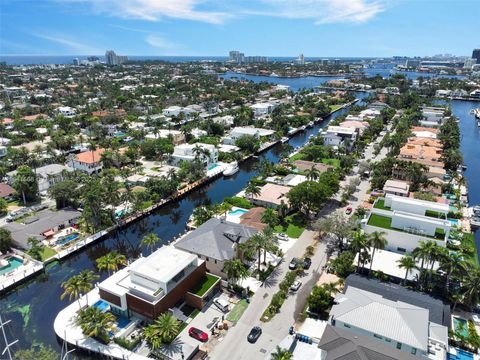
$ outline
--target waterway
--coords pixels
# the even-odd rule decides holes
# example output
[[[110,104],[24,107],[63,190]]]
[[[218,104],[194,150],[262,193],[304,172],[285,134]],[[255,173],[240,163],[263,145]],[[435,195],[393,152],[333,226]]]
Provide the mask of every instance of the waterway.
[[[139,243],[145,234],[154,232],[165,242],[171,241],[175,237],[184,232],[186,223],[194,208],[206,204],[221,202],[224,197],[233,196],[244,188],[250,179],[258,173],[257,169],[258,159],[252,159],[240,165],[240,170],[235,176],[228,178],[220,178],[178,202],[169,204],[150,216],[132,225],[113,236],[76,254],[64,261],[51,264],[47,268],[45,274],[37,277],[0,298],[0,312],[5,319],[12,320],[7,330],[9,339],[19,339],[19,347],[24,348],[36,343],[48,344],[60,351],[61,345],[57,341],[53,328],[53,323],[58,312],[69,304],[69,299],[59,300],[62,292],[61,283],[73,275],[85,269],[95,270],[95,259],[115,249],[123,253],[130,254],[132,248],[138,248]],[[293,147],[301,146],[307,142],[310,135],[318,133],[331,119],[349,110],[343,109],[303,132],[297,134],[289,140],[289,144]],[[280,143],[259,156],[273,162],[278,162],[284,149]],[[86,354],[77,355],[77,359],[93,359]],[[357,93],[357,98],[364,98],[367,93]],[[100,281],[107,276],[103,274]],[[300,84],[301,88],[307,86]]]

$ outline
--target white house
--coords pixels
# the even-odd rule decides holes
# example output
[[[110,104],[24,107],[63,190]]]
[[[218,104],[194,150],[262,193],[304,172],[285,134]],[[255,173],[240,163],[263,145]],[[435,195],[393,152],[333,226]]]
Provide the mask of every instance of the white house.
[[[268,139],[274,135],[276,131],[269,129],[258,128],[250,127],[236,127],[231,130],[228,136],[224,137],[223,143],[229,145],[235,145],[236,140],[245,135],[252,136],[258,139]]]
[[[254,118],[258,118],[269,115],[274,109],[276,105],[270,102],[266,102],[262,103],[257,103],[250,106],[254,113]]]
[[[99,172],[103,168],[103,164],[101,160],[101,156],[105,150],[100,148],[99,148],[94,151],[85,151],[80,153],[76,155],[68,162],[68,166],[75,170],[79,170],[86,173],[91,174],[95,172]]]
[[[60,106],[62,107],[58,107],[56,110],[59,114],[64,116],[67,117],[72,117],[76,115],[76,111],[74,108],[67,106]]]
[[[420,120],[420,124],[423,126],[429,127],[440,126],[442,125],[445,118],[445,108],[439,107],[423,107],[421,111],[422,113],[422,117],[424,117]]]
[[[224,115],[226,116],[221,116],[215,117],[212,119],[214,123],[220,124],[224,126],[230,128],[234,123],[234,116],[230,115]]]
[[[351,150],[357,138],[358,133],[355,128],[338,126],[330,126],[324,131],[320,134],[323,139],[325,145],[332,146],[337,146],[344,145]]]
[[[172,156],[174,164],[178,164],[182,161],[193,161],[197,157],[203,162],[206,167],[217,162],[218,160],[218,151],[214,145],[201,143],[190,144],[186,143],[179,145],[175,146]]]
[[[385,249],[397,252],[405,252],[410,253],[418,246],[420,241],[424,241],[431,240],[436,242],[439,246],[446,247],[446,241],[449,236],[452,225],[447,216],[449,209],[449,205],[388,194],[383,198],[378,198],[375,202],[373,207],[367,219],[362,220],[362,227],[367,234],[377,231],[385,232],[388,243]]]
[[[183,108],[179,106],[170,106],[170,107],[163,109],[162,114],[169,117],[176,116],[176,117],[179,116],[180,113],[183,112]]]
[[[41,194],[46,191],[53,185],[64,180],[65,176],[64,177],[65,172],[70,172],[73,170],[66,166],[59,164],[50,164],[35,169],[37,180],[38,186],[38,190]],[[17,171],[16,170],[8,173],[7,172],[8,182],[12,184]]]
[[[150,133],[145,136],[145,138],[150,139],[167,138],[171,138],[173,145],[177,145],[181,144],[185,142],[185,138],[184,134],[180,131],[177,130],[159,129],[154,133]]]

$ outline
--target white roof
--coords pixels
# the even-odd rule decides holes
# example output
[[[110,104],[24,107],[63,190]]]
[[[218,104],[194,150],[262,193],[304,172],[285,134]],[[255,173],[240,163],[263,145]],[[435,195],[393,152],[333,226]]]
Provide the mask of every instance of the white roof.
[[[336,126],[329,126],[326,131],[330,133],[337,133],[352,134],[356,132],[356,129],[348,127]]]
[[[441,212],[445,212],[448,213],[449,209],[449,205],[436,202],[429,201],[417,199],[406,197],[398,196],[390,194],[387,194],[386,197],[391,197],[394,203],[402,203],[415,206],[420,206],[433,210]]]
[[[254,135],[263,136],[269,136],[275,133],[275,131],[270,129],[259,128],[249,127],[234,127],[236,128],[232,129],[231,134],[237,133],[254,136]]]

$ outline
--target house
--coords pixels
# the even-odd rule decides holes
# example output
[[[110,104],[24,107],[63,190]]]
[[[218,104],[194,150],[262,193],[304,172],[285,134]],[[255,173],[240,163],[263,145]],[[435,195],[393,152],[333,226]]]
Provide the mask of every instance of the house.
[[[74,108],[67,106],[61,106],[56,109],[56,110],[59,114],[65,117],[72,117],[76,115],[76,111]]]
[[[446,241],[449,236],[452,224],[447,218],[449,210],[449,205],[440,203],[410,198],[388,194],[383,198],[377,198],[369,215],[366,219],[362,220],[362,226],[366,234],[370,234],[375,231],[381,231],[386,233],[386,238],[388,242],[386,249],[391,251],[404,253],[405,252],[411,253],[418,245],[420,241],[431,240],[435,241],[439,246],[446,247]]]
[[[351,128],[357,130],[358,134],[361,135],[363,134],[365,130],[369,127],[369,123],[365,121],[361,121],[348,119],[347,120],[340,123],[339,126],[344,127]]]
[[[16,192],[9,184],[5,183],[0,183],[0,198],[7,200],[11,199],[15,193]]]
[[[442,149],[437,147],[433,147],[408,143],[406,143],[400,150],[398,157],[400,160],[410,161],[422,164],[426,166],[444,167],[444,164],[442,160]]]
[[[411,128],[411,131],[414,136],[418,138],[427,138],[436,139],[439,132],[439,130],[435,128],[431,128],[420,126],[416,126]]]
[[[347,148],[351,149],[355,143],[358,133],[357,129],[348,127],[336,126],[329,126],[326,130],[321,132],[320,134],[323,139],[325,145],[330,146],[335,146],[337,147],[343,145]]]
[[[218,160],[218,151],[214,145],[201,143],[190,144],[186,143],[187,144],[181,144],[174,147],[174,151],[172,155],[173,163],[178,165],[182,161],[186,161],[190,162],[197,158],[207,167],[212,164],[215,164]]]
[[[422,126],[429,127],[435,127],[440,126],[442,125],[445,118],[445,108],[439,107],[422,107],[421,111],[422,115],[422,120],[421,118],[420,123]]]
[[[409,186],[408,182],[396,180],[388,179],[385,183],[383,190],[385,194],[390,194],[400,196],[408,197],[409,195]]]
[[[270,140],[275,133],[275,131],[270,129],[257,128],[253,127],[236,127],[230,131],[229,135],[223,138],[223,143],[229,145],[235,145],[236,141],[243,136],[252,136],[258,139],[265,140]]]
[[[183,110],[183,108],[179,106],[170,106],[170,107],[163,109],[162,113],[164,116],[171,117],[178,117]]]
[[[94,151],[85,151],[80,153],[76,155],[68,161],[68,166],[75,170],[79,170],[86,173],[91,174],[99,171],[103,169],[103,164],[101,160],[101,156],[105,150],[101,148],[98,148]]]
[[[386,108],[390,108],[391,107],[387,104],[383,102],[379,101],[375,101],[368,105],[369,108],[374,109],[380,110],[380,111]]]
[[[272,113],[272,112],[276,106],[275,104],[269,102],[266,102],[262,103],[257,103],[250,106],[250,107],[253,111],[254,117],[257,118],[263,117],[268,115]]]
[[[128,318],[133,315],[148,320],[155,320],[161,314],[172,309],[179,303],[185,302],[189,305],[200,310],[209,299],[213,297],[220,285],[220,278],[211,275],[206,272],[205,262],[194,255],[174,248],[170,246],[164,246],[147,257],[141,257],[126,267],[118,271],[98,285],[100,298],[109,304],[112,312]],[[196,286],[204,281],[208,277],[213,277],[216,281],[202,294],[195,292]]]
[[[228,128],[229,128],[234,125],[234,116],[230,115],[224,115],[226,116],[221,116],[215,117],[211,120],[215,123],[220,124],[225,127]]]
[[[65,174],[74,170],[69,167],[59,164],[50,164],[35,169],[37,180],[38,186],[38,190],[40,193],[44,193],[53,185],[57,183],[65,180]],[[13,183],[16,174],[16,170],[8,173],[7,174],[10,183]]]
[[[248,197],[251,202],[256,205],[259,206],[276,209],[279,205],[284,204],[288,207],[289,205],[289,201],[287,195],[291,188],[287,186],[279,185],[271,183],[268,183],[260,188],[260,194]]]
[[[240,224],[244,225],[245,226],[252,227],[260,231],[263,231],[268,225],[262,222],[262,216],[266,209],[262,207],[255,207],[250,209],[248,209],[250,210],[246,213],[240,216]]]
[[[333,307],[330,312],[329,322],[333,330],[344,335],[349,334],[361,341],[365,338],[376,343],[369,342],[362,346],[362,351],[371,352],[376,352],[378,347],[370,347],[381,343],[382,353],[394,359],[413,359],[409,357],[405,357],[396,351],[400,350],[407,355],[412,355],[418,359],[425,359],[446,360],[448,345],[448,327],[430,321],[428,309],[397,300],[391,300],[377,294],[348,285],[344,293],[336,294]],[[324,348],[325,343],[333,344],[331,340],[320,342],[320,347]],[[385,351],[384,345],[391,351]],[[327,352],[334,350],[326,348]],[[347,349],[344,343],[343,350]]]
[[[155,133],[150,133],[145,136],[145,138],[152,139],[165,138],[169,138],[171,139],[173,144],[177,145],[185,143],[185,136],[181,131],[175,130],[162,129],[158,129]]]
[[[313,166],[317,171],[322,172],[331,170],[334,168],[330,165],[326,165],[326,164],[309,161],[303,160],[297,160],[292,164],[300,171],[305,171],[310,170]]]
[[[5,146],[0,146],[0,158],[6,156],[7,154],[7,147]]]
[[[223,271],[225,260],[242,259],[243,255],[237,246],[247,241],[250,237],[258,232],[256,228],[227,221],[223,219],[215,218],[211,218],[196,229],[186,235],[175,243],[175,248],[194,254],[200,259],[205,262],[207,270],[211,273],[226,279],[226,275]]]

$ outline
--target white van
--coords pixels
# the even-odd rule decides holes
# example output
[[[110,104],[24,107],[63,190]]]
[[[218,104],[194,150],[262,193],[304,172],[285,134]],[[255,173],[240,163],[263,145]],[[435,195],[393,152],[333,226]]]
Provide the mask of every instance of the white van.
[[[228,312],[229,310],[229,302],[224,299],[219,297],[214,299],[213,302],[217,308],[218,308],[223,312]]]

